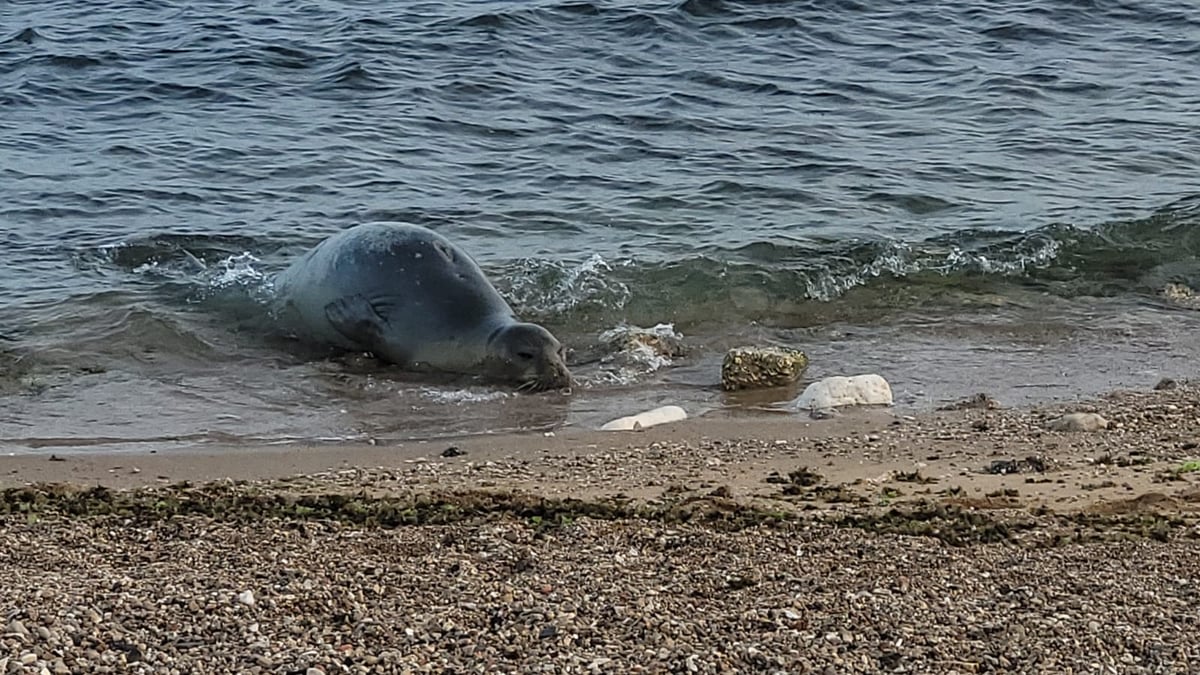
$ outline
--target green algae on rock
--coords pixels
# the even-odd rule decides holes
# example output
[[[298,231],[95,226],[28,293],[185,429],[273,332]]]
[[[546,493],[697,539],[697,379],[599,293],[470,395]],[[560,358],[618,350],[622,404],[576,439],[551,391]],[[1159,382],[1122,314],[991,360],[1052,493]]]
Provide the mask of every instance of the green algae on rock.
[[[799,350],[776,347],[739,347],[727,351],[722,364],[722,386],[727,391],[784,386],[794,382],[800,377],[809,362],[807,355]]]

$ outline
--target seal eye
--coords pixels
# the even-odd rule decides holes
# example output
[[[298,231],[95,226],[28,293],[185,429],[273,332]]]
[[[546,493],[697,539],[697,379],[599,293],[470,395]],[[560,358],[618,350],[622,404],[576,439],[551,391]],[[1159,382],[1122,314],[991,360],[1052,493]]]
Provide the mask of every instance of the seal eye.
[[[526,361],[530,361],[534,359],[535,355],[531,351],[524,350],[516,352],[516,355],[522,360]]]

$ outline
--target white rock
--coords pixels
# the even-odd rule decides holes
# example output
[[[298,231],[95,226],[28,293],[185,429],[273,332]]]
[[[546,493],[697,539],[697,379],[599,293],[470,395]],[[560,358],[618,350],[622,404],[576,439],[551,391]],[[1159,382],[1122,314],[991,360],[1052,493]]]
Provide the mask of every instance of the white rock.
[[[1090,432],[1108,428],[1109,422],[1103,417],[1096,413],[1070,413],[1049,422],[1047,426],[1050,430],[1071,432],[1076,431]]]
[[[238,602],[247,606],[254,606],[256,601],[253,592],[250,590],[245,590],[237,595],[237,600]]]
[[[600,429],[606,431],[613,431],[636,430],[646,428],[660,424],[679,421],[687,419],[687,413],[678,406],[668,405],[634,415],[616,419],[604,424]]]
[[[810,384],[801,395],[788,404],[790,410],[828,410],[838,407],[864,405],[892,405],[893,398],[890,386],[884,378],[876,374],[866,374],[850,377],[830,377]]]

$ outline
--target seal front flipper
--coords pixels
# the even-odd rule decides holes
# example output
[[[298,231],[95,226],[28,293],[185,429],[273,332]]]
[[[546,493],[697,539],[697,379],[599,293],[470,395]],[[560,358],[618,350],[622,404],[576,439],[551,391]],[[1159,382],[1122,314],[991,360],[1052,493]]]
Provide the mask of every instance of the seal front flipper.
[[[377,353],[383,342],[383,337],[386,333],[387,322],[367,299],[360,295],[342,297],[325,305],[326,318],[337,332],[347,339],[367,350]]]

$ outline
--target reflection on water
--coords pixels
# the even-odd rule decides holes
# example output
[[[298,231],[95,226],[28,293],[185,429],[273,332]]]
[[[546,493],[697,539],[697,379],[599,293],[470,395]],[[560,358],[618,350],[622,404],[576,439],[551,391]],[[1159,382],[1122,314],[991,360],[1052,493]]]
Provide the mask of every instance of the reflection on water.
[[[1130,383],[1176,367],[1196,349],[1186,290],[1200,288],[1200,199],[1196,185],[1200,68],[1196,67],[1197,14],[1187,1],[986,3],[677,1],[245,3],[227,12],[187,3],[48,0],[13,4],[0,25],[0,444],[22,451],[36,443],[180,445],[234,437],[263,441],[422,436],[594,424],[632,409],[682,401],[694,412],[724,409],[715,366],[728,346],[776,342],[805,348],[814,355],[810,376],[876,369],[895,381],[905,406],[921,407],[986,385],[1013,402]],[[327,354],[280,337],[270,309],[271,275],[326,235],[373,219],[425,224],[473,254],[522,316],[546,325],[572,349],[580,385],[571,397],[498,395],[484,382],[429,380]],[[620,327],[671,324],[688,349],[669,363],[612,354],[601,334]]]
[[[899,411],[927,410],[984,391],[1008,406],[1081,398],[1123,387],[1150,387],[1162,377],[1193,377],[1200,353],[1200,313],[1155,305],[1094,301],[1046,302],[1040,315],[1020,306],[956,315],[912,314],[888,325],[835,324],[801,330],[757,325],[739,334],[684,335],[687,352],[666,368],[646,369],[640,376],[616,385],[603,371],[629,361],[598,358],[572,366],[581,384],[571,393],[518,394],[467,378],[408,373],[364,357],[306,358],[278,356],[209,364],[143,354],[138,372],[97,369],[7,359],[4,382],[6,409],[0,420],[0,449],[24,453],[36,448],[103,450],[186,447],[243,443],[369,441],[377,442],[508,431],[549,431],[564,425],[594,428],[612,418],[668,403],[681,405],[694,416],[731,414],[741,410],[765,410],[794,396],[807,380],[838,374],[881,373],[892,383]],[[743,343],[792,345],[806,350],[813,361],[797,387],[729,396],[719,388],[720,361],[726,348]]]

